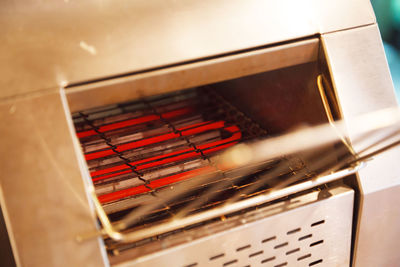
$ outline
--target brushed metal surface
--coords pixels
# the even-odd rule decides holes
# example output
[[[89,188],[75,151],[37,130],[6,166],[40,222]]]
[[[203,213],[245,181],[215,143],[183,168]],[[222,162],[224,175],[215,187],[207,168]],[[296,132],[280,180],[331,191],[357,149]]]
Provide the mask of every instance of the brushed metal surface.
[[[104,260],[102,252],[102,239],[93,239],[84,243],[78,243],[74,238],[79,234],[86,231],[94,231],[96,227],[95,216],[90,206],[76,156],[71,134],[59,93],[55,92],[29,98],[21,98],[0,103],[0,120],[3,124],[0,128],[1,143],[0,148],[0,199],[15,258],[18,266],[103,266],[107,264]]]
[[[56,87],[68,84],[109,77],[156,67],[209,57],[326,32],[361,26],[376,22],[368,0],[304,0],[300,1],[286,0],[214,0],[198,1],[194,0],[178,1],[173,0],[133,1],[114,0],[56,1],[44,4],[40,1],[13,1],[8,0],[0,2],[0,71],[2,75],[0,82],[0,98]]]
[[[330,68],[334,86],[339,100],[339,105],[344,119],[347,120],[361,114],[378,110],[390,107],[397,107],[393,85],[384,52],[377,25],[367,27],[329,34],[322,36],[322,43],[325,48]],[[376,158],[366,169],[361,172],[362,176],[363,192],[366,194],[372,191],[378,191],[392,185],[396,185],[400,183],[399,175],[400,167],[396,162],[400,154],[400,149],[395,149],[384,154]],[[351,140],[357,137],[357,129],[352,128],[352,124],[347,124],[348,132]],[[359,147],[355,146],[354,149],[359,152]]]
[[[160,266],[176,266],[180,267],[189,266],[265,266],[307,266],[311,263],[322,259],[321,263],[312,266],[349,266],[350,258],[353,204],[354,194],[352,189],[341,186],[328,190],[330,194],[321,194],[318,190],[294,198],[289,201],[281,201],[256,211],[244,219],[234,217],[226,220],[222,224],[233,225],[230,229],[204,237],[145,256],[140,257],[132,261],[128,261],[130,251],[120,255],[120,259],[127,260],[119,263],[115,262],[115,266],[121,267]],[[203,230],[207,233],[213,233],[213,226],[211,225]],[[163,242],[166,248],[171,241],[167,239]],[[187,240],[190,240],[191,232],[186,232]],[[215,228],[220,227],[217,222]],[[309,257],[301,258],[309,254]],[[197,233],[202,230],[196,229]]]
[[[322,43],[326,53],[335,90],[337,94],[342,115],[345,121],[356,116],[356,115],[389,107],[396,107],[397,103],[395,97],[393,87],[377,25],[373,25],[356,29],[328,34],[322,36]],[[396,148],[375,157],[358,175],[358,179],[361,193],[354,259],[355,266],[396,266],[400,260],[400,255],[397,249],[400,245],[400,212],[396,204],[400,202],[400,166],[398,162],[400,155],[400,149]],[[355,127],[351,124],[346,124],[351,141],[357,137]],[[359,149],[356,145],[354,148],[357,152]]]
[[[98,106],[112,104],[126,101],[146,96],[208,84],[273,70],[309,62],[316,61],[318,57],[319,41],[316,37],[308,40],[295,42],[283,45],[241,53],[219,58],[148,72],[70,88],[66,89],[66,93],[71,111],[74,112]]]

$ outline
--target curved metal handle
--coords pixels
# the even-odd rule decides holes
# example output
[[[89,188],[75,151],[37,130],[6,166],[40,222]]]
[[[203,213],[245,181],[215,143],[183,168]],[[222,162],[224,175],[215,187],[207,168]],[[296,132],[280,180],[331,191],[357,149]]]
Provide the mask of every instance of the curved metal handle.
[[[353,156],[357,157],[357,155],[349,142],[346,138],[344,134],[337,128],[334,122],[335,122],[333,115],[332,110],[329,103],[325,87],[324,86],[324,78],[322,74],[317,75],[317,85],[324,109],[329,123],[338,135],[339,138],[342,142],[347,148]]]
[[[168,232],[187,226],[195,224],[199,222],[216,218],[244,209],[259,205],[290,195],[322,185],[342,178],[355,173],[365,166],[365,162],[360,162],[355,165],[333,173],[312,179],[288,187],[251,198],[219,207],[203,212],[182,218],[171,220],[167,222],[147,228],[125,234],[120,232],[113,226],[97,198],[96,194],[93,192],[90,196],[95,204],[95,208],[101,222],[104,227],[102,231],[93,232],[88,234],[78,236],[77,241],[83,241],[104,234],[115,241],[124,242],[133,242],[153,236]]]

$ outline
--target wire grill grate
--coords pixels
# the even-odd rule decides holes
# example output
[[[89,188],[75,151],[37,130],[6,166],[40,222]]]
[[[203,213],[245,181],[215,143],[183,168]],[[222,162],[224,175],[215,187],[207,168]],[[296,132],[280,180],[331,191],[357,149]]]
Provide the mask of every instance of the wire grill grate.
[[[188,183],[191,179],[200,173],[218,171],[218,167],[211,163],[210,157],[235,144],[249,141],[266,136],[267,132],[256,123],[225,100],[210,87],[192,89],[170,94],[142,99],[137,101],[88,110],[72,114],[78,137],[81,143],[98,198],[112,222],[117,223],[127,214],[150,203],[162,199],[164,195],[174,190],[175,185]],[[304,179],[313,175],[299,158],[292,157],[282,157],[264,165],[250,175],[221,175],[216,179],[188,187],[185,193],[147,212],[125,232],[141,229],[166,221],[173,217],[191,214],[214,208],[229,201],[245,199],[268,191],[279,181],[296,177]],[[176,231],[166,233],[131,244],[119,244],[111,240],[105,240],[109,253],[118,253],[126,249],[143,245],[156,239],[162,239],[176,232],[185,231],[198,225],[192,225]],[[274,178],[263,179],[266,173]]]
[[[224,106],[212,99],[210,94],[200,96],[194,89],[177,94],[150,99],[145,99],[131,103],[90,111],[80,112],[73,115],[77,133],[82,145],[92,178],[97,190],[100,200],[103,204],[146,193],[156,194],[157,189],[189,178],[195,175],[199,169],[210,168],[207,163],[209,156],[240,141],[254,138],[256,134],[247,132],[245,128],[236,125],[234,116],[240,116],[230,107]],[[258,136],[265,135],[265,131],[256,126]]]

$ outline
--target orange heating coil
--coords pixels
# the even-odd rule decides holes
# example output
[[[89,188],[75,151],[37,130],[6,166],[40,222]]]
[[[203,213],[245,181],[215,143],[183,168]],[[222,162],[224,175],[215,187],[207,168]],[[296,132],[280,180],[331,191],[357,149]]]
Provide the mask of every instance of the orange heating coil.
[[[216,141],[207,142],[199,145],[190,144],[189,148],[178,150],[161,155],[148,157],[140,160],[127,162],[114,166],[90,172],[93,182],[96,182],[118,176],[123,174],[134,173],[156,167],[161,167],[166,164],[182,161],[208,155],[229,147],[239,142],[242,137],[242,133],[237,125],[229,125],[226,121],[220,120],[216,121],[206,121],[189,125],[184,127],[173,129],[167,133],[117,145],[97,151],[86,153],[85,157],[87,161],[99,159],[120,153],[129,150],[184,137],[188,137],[214,130],[222,130],[230,134],[226,137]],[[105,194],[99,196],[99,200],[102,204],[149,192],[155,189],[170,185],[177,182],[189,179],[201,173],[214,170],[214,167],[208,165],[190,170],[163,177],[149,182],[145,184],[128,188]],[[122,128],[146,123],[162,119],[170,119],[176,117],[183,116],[191,112],[192,108],[184,108],[157,115],[154,114],[109,124],[99,127],[95,129],[78,132],[77,135],[80,139],[91,136]]]

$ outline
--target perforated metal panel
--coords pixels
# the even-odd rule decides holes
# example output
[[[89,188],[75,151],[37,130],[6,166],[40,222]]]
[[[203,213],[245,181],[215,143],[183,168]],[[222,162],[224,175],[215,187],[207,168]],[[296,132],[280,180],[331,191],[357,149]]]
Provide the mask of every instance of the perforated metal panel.
[[[240,220],[239,225],[228,230],[210,235],[181,245],[165,249],[156,253],[141,257],[129,262],[122,263],[117,266],[175,266],[179,267],[210,266],[237,266],[241,267],[248,266],[272,266],[276,267],[289,266],[349,266],[351,240],[352,214],[353,208],[354,194],[353,190],[343,187],[337,187],[323,193],[316,191],[298,197],[277,203],[253,212],[253,215]],[[228,224],[233,222],[229,219],[224,223]]]

